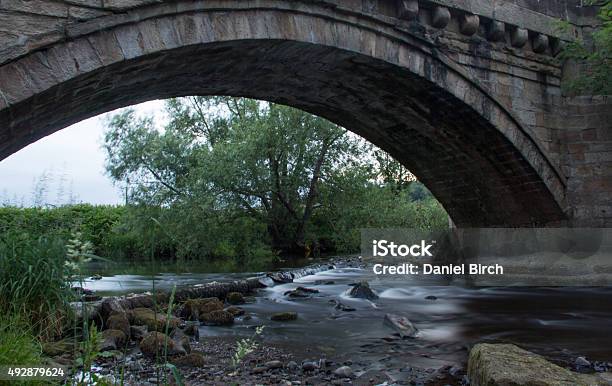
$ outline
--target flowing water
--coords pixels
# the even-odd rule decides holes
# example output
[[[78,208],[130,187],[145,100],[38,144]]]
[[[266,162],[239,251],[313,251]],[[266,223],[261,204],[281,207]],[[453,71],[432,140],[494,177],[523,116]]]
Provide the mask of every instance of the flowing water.
[[[253,335],[253,326],[265,324],[264,338],[309,353],[324,353],[333,357],[346,359],[372,370],[396,369],[396,378],[408,377],[412,367],[436,369],[446,365],[465,364],[469,347],[474,343],[483,341],[510,342],[539,353],[560,364],[569,363],[578,356],[586,356],[589,360],[612,361],[612,288],[471,288],[432,282],[425,283],[413,281],[409,278],[374,275],[370,269],[343,267],[300,278],[295,282],[262,289],[257,293],[256,302],[242,306],[253,317],[249,320],[238,320],[233,327],[200,327],[202,336]],[[156,275],[111,275],[97,281],[87,281],[86,286],[103,295],[152,290],[153,278],[156,287],[166,289],[177,286],[253,276],[257,273],[225,274],[196,273],[180,274],[160,273]],[[415,339],[398,339],[392,335],[393,331],[382,323],[386,312],[407,316],[420,331]],[[347,297],[351,284],[366,279],[380,298],[374,301]],[[290,300],[283,294],[299,286],[317,289],[319,293],[307,299]],[[294,311],[299,314],[298,320],[289,322],[274,322],[269,319],[273,312]],[[352,312],[336,310],[334,300],[356,309]]]

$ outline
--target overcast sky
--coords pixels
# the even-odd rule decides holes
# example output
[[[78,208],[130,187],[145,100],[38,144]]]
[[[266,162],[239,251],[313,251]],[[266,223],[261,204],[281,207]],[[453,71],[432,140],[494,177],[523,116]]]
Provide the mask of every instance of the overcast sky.
[[[83,202],[97,204],[121,204],[122,198],[120,187],[114,186],[110,178],[105,175],[104,164],[105,154],[101,146],[105,129],[104,123],[107,117],[112,112],[85,120],[39,140],[0,162],[0,204],[8,204],[30,206],[38,199],[34,192],[44,192],[42,199],[44,204],[60,205],[71,202]],[[157,119],[163,119],[163,101],[149,101],[134,107],[139,114],[155,114]]]

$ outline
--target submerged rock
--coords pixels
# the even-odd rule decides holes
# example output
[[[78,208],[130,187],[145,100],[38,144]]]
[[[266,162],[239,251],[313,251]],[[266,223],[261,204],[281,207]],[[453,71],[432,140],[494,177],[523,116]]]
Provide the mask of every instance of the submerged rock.
[[[386,314],[384,318],[384,324],[394,329],[399,334],[401,338],[412,337],[416,335],[418,331],[416,327],[405,317],[399,315],[391,314]]]
[[[288,291],[285,292],[284,295],[289,297],[290,298],[308,298],[313,294],[319,293],[319,290],[303,287],[297,287],[296,289]]]
[[[281,313],[276,313],[271,316],[271,320],[276,321],[289,321],[296,320],[298,316],[296,312],[279,312]]]
[[[365,299],[372,300],[378,299],[378,295],[375,294],[373,290],[369,287],[369,283],[367,281],[363,281],[353,286],[349,293],[350,296],[356,298],[361,298]]]
[[[356,311],[356,309],[352,307],[346,305],[337,300],[333,299],[335,300],[330,300],[330,303],[332,303],[335,305],[334,308],[341,311],[347,312],[351,312]]]
[[[242,293],[238,292],[231,292],[227,294],[226,299],[226,300],[229,304],[236,305],[244,304],[245,300]]]
[[[109,329],[102,332],[102,342],[99,347],[100,351],[107,351],[116,350],[120,348],[124,347],[127,342],[127,337],[122,330],[117,330],[113,329]]]
[[[609,385],[604,379],[596,376],[576,373],[551,363],[541,356],[525,350],[511,344],[477,344],[470,352],[468,364],[468,376],[472,386],[487,386],[491,385],[502,386],[587,386]]]
[[[232,325],[234,321],[234,315],[227,311],[221,310],[217,310],[211,312],[200,315],[200,321],[206,325],[215,326]]]

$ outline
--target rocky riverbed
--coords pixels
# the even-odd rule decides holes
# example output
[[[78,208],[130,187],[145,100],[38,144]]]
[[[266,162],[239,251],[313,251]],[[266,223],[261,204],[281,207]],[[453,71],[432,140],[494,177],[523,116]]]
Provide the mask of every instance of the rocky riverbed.
[[[166,360],[177,367],[185,384],[203,385],[218,384],[314,384],[467,385],[471,374],[473,385],[479,385],[478,380],[496,376],[490,368],[501,368],[508,358],[496,359],[497,350],[483,350],[486,361],[467,360],[471,350],[478,342],[513,343],[543,355],[539,365],[552,361],[563,368],[595,376],[599,384],[608,384],[606,372],[612,368],[605,346],[606,338],[602,335],[600,344],[590,341],[587,333],[596,334],[609,328],[609,291],[577,289],[566,290],[532,289],[470,289],[437,285],[422,286],[372,277],[359,260],[345,260],[304,274],[276,273],[257,280],[258,285],[243,292],[227,292],[212,296],[179,299],[167,318],[167,308],[162,301],[155,306],[139,298],[138,302],[107,299],[97,306],[98,316],[94,318],[101,331],[103,352],[95,362],[95,371],[100,375],[123,379],[131,384],[158,384],[174,378],[173,371],[164,364]],[[256,345],[236,363],[235,356],[246,340]],[[586,290],[591,295],[589,307],[581,308],[581,301],[572,297]],[[516,373],[528,374],[531,364],[527,364]],[[58,361],[69,359],[67,354],[55,353]],[[563,299],[566,305],[553,307],[555,299]],[[196,295],[210,294],[201,289]],[[234,288],[226,285],[213,288]]]

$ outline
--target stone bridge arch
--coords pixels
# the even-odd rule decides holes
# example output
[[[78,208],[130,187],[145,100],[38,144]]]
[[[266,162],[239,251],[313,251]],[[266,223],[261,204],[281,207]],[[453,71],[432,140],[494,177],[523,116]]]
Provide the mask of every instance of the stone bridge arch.
[[[226,95],[251,97],[290,105],[324,117],[356,132],[391,154],[417,175],[440,201],[458,226],[517,226],[558,224],[565,220],[565,180],[522,122],[475,78],[437,47],[439,42],[413,24],[398,29],[395,19],[330,6],[329,2],[262,0],[160,2],[114,13],[112,7],[99,17],[61,26],[64,32],[59,38],[49,37],[43,44],[9,54],[0,65],[0,160],[41,138],[78,121],[120,107],[157,98],[192,95]],[[402,1],[402,16],[411,11]]]

